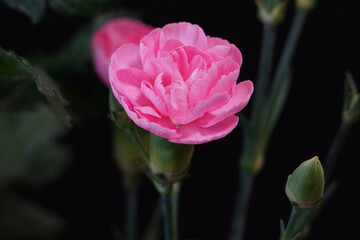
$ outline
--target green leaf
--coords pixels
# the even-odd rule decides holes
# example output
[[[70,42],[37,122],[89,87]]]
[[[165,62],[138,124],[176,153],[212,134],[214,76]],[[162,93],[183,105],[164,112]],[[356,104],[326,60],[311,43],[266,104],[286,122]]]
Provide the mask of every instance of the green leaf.
[[[23,80],[28,80],[32,78],[33,76],[31,70],[31,66],[28,62],[27,60],[16,55],[13,51],[7,51],[3,50],[0,46],[0,82],[7,82],[5,81],[13,82]]]
[[[46,9],[46,0],[3,0],[8,6],[12,8],[20,11],[27,15],[31,20],[34,23],[38,23],[43,17],[45,13]]]
[[[64,130],[63,126],[56,117],[49,107],[45,105],[38,105],[33,111],[28,110],[15,112],[3,111],[0,117],[0,188],[14,184],[35,184],[55,178],[61,173],[68,159],[68,153],[67,149],[57,144],[56,140]]]
[[[0,82],[11,82],[13,83],[22,80],[26,82],[31,81],[35,83],[39,92],[44,95],[53,108],[55,112],[60,119],[65,125],[70,126],[70,116],[67,112],[65,108],[67,102],[62,95],[56,83],[43,69],[37,68],[32,65],[25,59],[18,56],[14,53],[10,51],[7,52],[0,47]]]
[[[26,239],[34,239],[49,240],[60,239],[60,233],[64,230],[64,225],[63,221],[52,213],[36,204],[29,202],[11,194],[7,194],[1,196],[0,203],[0,239],[6,240],[9,239],[17,240]]]
[[[116,1],[116,0],[83,0],[49,0],[50,2],[50,6],[55,10],[63,14],[71,15],[90,16],[108,7]]]

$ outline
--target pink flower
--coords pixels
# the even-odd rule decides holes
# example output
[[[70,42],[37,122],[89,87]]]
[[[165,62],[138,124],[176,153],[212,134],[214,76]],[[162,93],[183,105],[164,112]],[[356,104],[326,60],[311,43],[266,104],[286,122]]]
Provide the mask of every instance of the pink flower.
[[[127,18],[118,18],[108,22],[102,27],[95,32],[92,38],[91,49],[92,47],[93,64],[98,75],[105,84],[109,86],[108,68],[109,68],[111,56],[115,50],[119,47],[124,44],[131,43],[138,45],[142,37],[149,33],[154,28],[141,22],[137,21]]]
[[[110,82],[114,95],[124,108],[130,118],[139,126],[161,137],[169,139],[170,142],[188,144],[200,144],[224,137],[234,129],[238,122],[238,117],[234,115],[245,107],[253,91],[253,85],[251,81],[244,81],[236,84],[242,62],[242,55],[236,46],[223,39],[206,36],[202,29],[198,25],[182,22],[167,25],[162,28],[155,29],[141,39],[139,46],[135,44],[126,44],[117,49],[112,56],[109,71]]]

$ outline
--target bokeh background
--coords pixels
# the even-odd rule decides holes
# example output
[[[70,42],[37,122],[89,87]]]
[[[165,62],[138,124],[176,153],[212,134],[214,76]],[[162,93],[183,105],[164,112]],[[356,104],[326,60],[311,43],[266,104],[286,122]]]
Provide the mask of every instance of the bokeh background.
[[[293,62],[293,82],[288,99],[269,146],[265,166],[256,180],[249,211],[246,239],[278,239],[280,219],[288,220],[291,208],[284,191],[287,176],[303,161],[317,155],[324,160],[340,123],[344,89],[345,71],[350,71],[360,86],[359,37],[358,9],[352,0],[340,1],[320,1],[307,19]],[[33,203],[53,216],[39,219],[39,224],[24,216],[21,220],[11,218],[18,209],[0,208],[0,215],[7,214],[4,221],[13,221],[22,229],[33,224],[37,226],[42,224],[49,229],[55,228],[52,234],[42,236],[43,239],[80,240],[116,240],[116,228],[123,225],[123,202],[122,177],[112,156],[111,135],[111,122],[107,116],[108,110],[107,102],[108,90],[99,80],[94,72],[88,55],[84,55],[81,64],[73,66],[55,77],[65,98],[69,101],[68,109],[73,118],[72,127],[62,131],[57,141],[66,149],[67,158],[52,175],[44,180],[30,184],[11,184],[11,191],[28,203],[25,210],[29,212]],[[28,59],[40,59],[44,62],[54,59],[60,48],[68,43],[79,30],[86,28],[93,19],[105,12],[119,10],[128,15],[139,18],[148,24],[159,27],[172,22],[187,21],[200,25],[208,35],[224,38],[235,44],[241,51],[244,59],[239,80],[256,79],[262,28],[256,16],[257,10],[253,1],[222,1],[158,0],[154,1],[122,0],[90,16],[85,16],[61,14],[48,6],[44,18],[35,24],[21,12],[11,9],[0,0],[0,46]],[[191,178],[184,180],[180,200],[180,239],[227,239],[236,193],[238,156],[241,150],[241,129],[237,128],[226,138],[196,147],[190,170]],[[360,213],[359,146],[360,124],[356,124],[350,132],[333,175],[340,185],[315,222],[308,239],[355,239],[358,233],[358,217]],[[157,194],[151,182],[144,177],[139,196],[139,231],[143,232],[157,202]],[[284,22],[279,26],[275,54],[275,64],[279,58],[294,12],[293,1],[290,1]],[[56,159],[50,154],[48,160],[53,167]],[[23,236],[19,239],[41,239],[37,236],[28,237]],[[41,148],[47,149],[50,143],[41,142]],[[247,115],[251,108],[251,102],[244,111]],[[84,47],[90,42],[84,40]],[[43,125],[51,120],[43,120]]]

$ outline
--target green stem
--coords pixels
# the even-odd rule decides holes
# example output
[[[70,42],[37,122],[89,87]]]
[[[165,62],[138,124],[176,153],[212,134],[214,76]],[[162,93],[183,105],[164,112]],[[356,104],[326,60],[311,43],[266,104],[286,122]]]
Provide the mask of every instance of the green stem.
[[[137,210],[138,188],[130,187],[129,186],[126,190],[126,201],[125,208],[124,210],[126,215],[125,220],[125,236],[127,240],[134,240],[136,239],[137,225]]]
[[[350,125],[343,121],[342,122],[328,154],[327,157],[324,162],[324,167],[325,179],[328,180],[331,175],[332,174],[335,163],[339,155],[341,149],[345,141],[347,135],[350,129]]]
[[[241,170],[238,187],[238,193],[236,201],[236,205],[234,214],[232,222],[232,226],[229,238],[229,240],[240,240],[244,238],[244,236],[246,225],[247,212],[252,191],[253,187],[254,180],[254,176],[247,173]]]
[[[160,198],[155,208],[151,218],[147,227],[144,235],[142,239],[145,240],[156,240],[160,238],[159,235],[159,226],[161,222],[162,210],[162,202]]]
[[[295,14],[290,30],[289,34],[282,53],[279,64],[275,73],[273,87],[272,86],[272,91],[276,91],[282,83],[281,84],[282,79],[285,79],[285,76],[291,63],[299,38],[301,32],[307,16],[307,12],[297,8]]]
[[[272,64],[274,47],[276,35],[275,30],[276,29],[273,25],[267,24],[263,24],[263,32],[260,59],[257,77],[255,88],[256,90],[254,94],[253,105],[252,110],[253,108],[251,119],[256,122],[258,121],[262,111],[262,107],[264,102],[264,100],[267,95],[268,86],[271,73]]]
[[[280,238],[280,240],[291,240],[293,235],[293,231],[298,217],[301,209],[295,206],[292,207],[291,215],[289,220],[285,231]]]
[[[173,222],[172,220],[173,225],[173,229],[175,237],[176,236],[178,236],[178,217],[179,199],[181,184],[181,182],[177,182],[175,183],[174,183],[171,195],[172,207],[172,214]]]
[[[165,240],[177,240],[176,230],[177,226],[175,226],[174,217],[173,215],[174,213],[172,201],[172,196],[171,194],[172,190],[172,186],[168,186],[166,191],[161,191],[162,206],[164,222],[164,230]]]
[[[277,67],[274,76],[273,82],[268,96],[267,103],[268,106],[265,115],[261,117],[259,127],[260,128],[259,132],[263,134],[267,139],[269,139],[273,131],[275,125],[280,114],[286,99],[289,86],[290,77],[289,71],[291,62],[293,58],[297,44],[305,22],[307,16],[307,12],[297,8],[295,13],[291,27]]]

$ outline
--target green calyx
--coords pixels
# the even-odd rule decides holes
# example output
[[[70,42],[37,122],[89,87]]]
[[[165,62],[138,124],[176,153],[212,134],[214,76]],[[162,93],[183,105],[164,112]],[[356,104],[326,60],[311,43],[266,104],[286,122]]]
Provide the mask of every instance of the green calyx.
[[[287,181],[285,191],[287,196],[292,203],[294,205],[300,208],[309,208],[314,206],[322,198],[325,184],[325,181],[323,168],[317,156],[316,156],[311,159],[304,162],[289,176]]]
[[[296,0],[296,7],[305,11],[309,11],[311,10],[315,7],[316,1],[317,0]]]
[[[286,9],[287,4],[287,0],[255,0],[255,2],[258,8],[258,18],[259,18],[261,22],[266,23],[264,24],[276,25],[283,21]]]
[[[150,133],[150,147],[149,151],[150,159],[150,167],[154,174],[162,174],[170,182],[174,182],[178,181],[182,179],[186,176],[191,160],[194,148],[194,145],[179,144],[175,144],[170,142],[166,139],[160,137]]]

